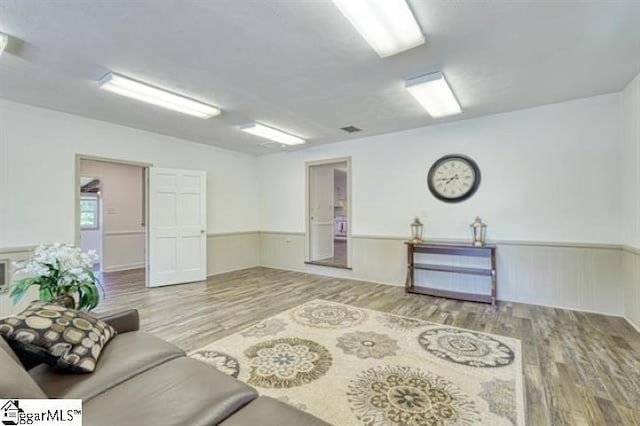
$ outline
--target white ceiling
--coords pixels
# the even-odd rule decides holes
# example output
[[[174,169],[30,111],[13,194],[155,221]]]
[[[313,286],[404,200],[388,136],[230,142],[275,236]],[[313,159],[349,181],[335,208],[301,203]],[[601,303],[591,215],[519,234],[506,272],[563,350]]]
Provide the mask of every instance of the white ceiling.
[[[315,0],[105,1],[78,1],[0,0],[0,30],[17,38],[0,59],[0,97],[258,155],[271,152],[280,148],[260,146],[263,140],[236,130],[236,126],[256,119],[309,139],[309,146],[562,101],[621,90],[640,70],[640,2],[636,0],[570,1],[409,1],[428,40],[424,46],[381,60],[329,0]],[[110,70],[220,106],[225,112],[217,118],[202,120],[126,99],[97,89],[96,81]],[[404,79],[439,70],[445,73],[465,112],[445,120],[432,120],[404,88]],[[338,128],[351,124],[364,130],[349,136]]]

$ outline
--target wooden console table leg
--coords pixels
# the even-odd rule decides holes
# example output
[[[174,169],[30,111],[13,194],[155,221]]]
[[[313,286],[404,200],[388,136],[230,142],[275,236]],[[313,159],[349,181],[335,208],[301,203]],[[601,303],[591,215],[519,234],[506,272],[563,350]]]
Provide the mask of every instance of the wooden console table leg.
[[[497,287],[497,273],[496,256],[495,249],[491,249],[491,297],[492,305],[494,306],[496,305]]]
[[[413,289],[414,285],[414,260],[413,245],[407,243],[407,276],[405,284],[405,291],[407,292]]]

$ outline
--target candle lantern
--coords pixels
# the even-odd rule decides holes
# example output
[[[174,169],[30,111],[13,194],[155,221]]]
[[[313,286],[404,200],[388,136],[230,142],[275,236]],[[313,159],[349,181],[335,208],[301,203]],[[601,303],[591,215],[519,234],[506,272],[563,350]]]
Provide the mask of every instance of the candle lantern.
[[[418,217],[415,217],[413,222],[411,224],[412,242],[414,243],[418,243],[422,242],[423,226]]]
[[[487,224],[483,223],[480,217],[476,217],[473,223],[470,224],[471,231],[472,237],[472,242],[473,246],[478,247],[482,247],[485,243],[486,230]]]

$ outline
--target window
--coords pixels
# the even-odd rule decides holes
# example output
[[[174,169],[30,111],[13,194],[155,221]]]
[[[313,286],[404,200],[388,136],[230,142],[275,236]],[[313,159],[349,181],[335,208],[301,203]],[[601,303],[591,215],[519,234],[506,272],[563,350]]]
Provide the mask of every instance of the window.
[[[82,195],[80,203],[80,221],[81,229],[99,229],[99,200],[98,196],[94,196]]]

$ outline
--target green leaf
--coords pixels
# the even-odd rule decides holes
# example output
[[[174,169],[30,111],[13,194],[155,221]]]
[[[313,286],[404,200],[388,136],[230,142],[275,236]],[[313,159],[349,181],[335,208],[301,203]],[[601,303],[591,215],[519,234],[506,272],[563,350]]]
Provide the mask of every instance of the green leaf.
[[[80,284],[79,289],[80,299],[78,308],[90,310],[95,308],[98,304],[100,300],[100,295],[96,287],[93,283]]]
[[[25,278],[20,280],[15,283],[10,294],[11,299],[13,304],[18,303],[26,293],[31,286],[39,284],[39,278],[31,277]]]
[[[39,299],[43,301],[47,301],[47,302],[52,300],[56,298],[54,294],[49,286],[41,286],[39,292]]]

